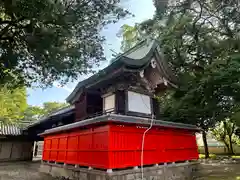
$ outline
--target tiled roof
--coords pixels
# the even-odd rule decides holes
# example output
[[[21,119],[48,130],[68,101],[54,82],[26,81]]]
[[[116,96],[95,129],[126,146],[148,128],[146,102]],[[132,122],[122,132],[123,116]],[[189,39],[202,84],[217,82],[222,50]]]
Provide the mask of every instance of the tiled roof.
[[[46,130],[42,133],[39,135],[43,135],[50,134],[62,131],[66,131],[75,128],[77,128],[86,126],[90,124],[104,123],[109,122],[114,122],[129,123],[133,124],[150,125],[151,121],[151,119],[138,117],[133,116],[129,116],[116,114],[107,114],[109,115],[104,115],[88,119],[84,120],[85,121],[80,121],[62,126]],[[199,131],[202,130],[197,127],[198,126],[188,124],[178,123],[167,121],[158,120],[154,120],[153,123],[154,126],[156,126],[172,128],[186,129],[194,131]]]
[[[146,39],[142,41],[138,44],[132,48],[122,54],[121,54],[114,59],[111,64],[90,77],[84,80],[79,82],[75,88],[67,98],[66,101],[70,103],[73,103],[77,97],[81,94],[81,90],[87,87],[91,86],[91,84],[94,84],[102,79],[104,79],[108,76],[110,76],[114,72],[115,74],[120,73],[127,71],[133,72],[134,71],[141,71],[144,67],[146,68],[149,64],[153,56],[157,53],[159,57],[156,60],[158,63],[160,67],[161,71],[161,75],[173,84],[176,85],[178,80],[170,69],[162,56],[161,52],[159,51],[160,47],[159,46],[159,42],[155,40],[150,40],[150,41]]]
[[[16,125],[12,125],[0,124],[0,135],[7,135],[16,136],[21,135],[21,129]]]

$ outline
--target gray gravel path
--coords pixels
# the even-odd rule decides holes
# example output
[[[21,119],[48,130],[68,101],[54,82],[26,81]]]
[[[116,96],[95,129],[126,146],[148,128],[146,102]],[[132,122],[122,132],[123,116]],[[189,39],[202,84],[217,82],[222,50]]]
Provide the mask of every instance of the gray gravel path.
[[[15,163],[0,163],[0,180],[53,180],[53,178],[44,174],[39,173],[38,171],[39,165],[40,167],[40,162],[17,162]]]
[[[45,174],[39,173],[38,170],[40,166],[40,162],[17,162],[15,163],[0,163],[0,180],[57,180]],[[217,161],[212,161],[202,162],[202,168],[201,172],[202,176],[199,180],[240,180],[240,162],[227,161],[215,160]]]
[[[237,161],[229,159],[221,160],[209,160],[206,162],[202,162],[202,172],[201,170],[202,177],[198,179],[200,180],[240,180],[240,161]]]

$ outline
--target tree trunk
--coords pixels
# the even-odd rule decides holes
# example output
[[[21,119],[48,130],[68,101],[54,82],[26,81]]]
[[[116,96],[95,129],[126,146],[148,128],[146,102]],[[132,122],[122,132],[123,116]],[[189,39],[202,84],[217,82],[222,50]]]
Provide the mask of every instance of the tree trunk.
[[[230,153],[230,148],[228,144],[225,140],[222,140],[223,143],[224,141],[225,146],[227,149],[227,153]]]
[[[232,135],[230,135],[229,138],[229,144],[230,154],[233,155],[234,153],[232,142]]]
[[[232,142],[232,137],[235,131],[235,125],[236,124],[232,123],[232,130],[230,135],[229,136],[230,149],[232,154],[234,154],[233,144],[232,146],[233,143]]]
[[[224,127],[223,125],[224,131],[224,135],[222,136],[222,140],[227,148],[228,152],[228,154],[231,154],[229,145],[226,139],[229,134],[228,133],[227,122],[225,121],[227,120],[223,121],[223,123]]]
[[[209,151],[207,142],[207,138],[205,130],[203,130],[202,133],[203,145],[204,143],[205,157],[206,159],[209,158]]]

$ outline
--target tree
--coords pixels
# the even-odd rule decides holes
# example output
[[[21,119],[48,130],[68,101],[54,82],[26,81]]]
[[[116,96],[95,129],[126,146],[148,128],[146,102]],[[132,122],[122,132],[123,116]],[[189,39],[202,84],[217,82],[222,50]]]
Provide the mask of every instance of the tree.
[[[142,38],[142,37],[139,31],[137,30],[139,29],[138,25],[132,26],[130,26],[126,24],[124,24],[121,28],[119,32],[118,31],[118,36],[122,37],[121,49],[124,51],[126,51],[137,44],[137,42],[141,40]],[[123,36],[121,35],[124,34]]]
[[[43,113],[43,115],[47,115],[55,111],[65,107],[69,105],[67,103],[53,102],[46,102],[44,103],[43,104],[43,109],[42,107]]]
[[[46,116],[54,112],[55,111],[67,106],[69,105],[67,103],[53,102],[45,102],[42,107],[38,106],[28,106],[26,110],[24,111],[23,116],[24,116],[23,121],[28,122],[30,122],[35,121],[44,116]]]
[[[227,149],[229,154],[234,154],[233,145],[233,143],[236,144],[238,139],[234,133],[236,129],[236,127],[234,123],[233,123],[228,119],[225,120],[217,123],[214,128],[211,129],[211,133],[214,137],[217,140],[223,142]]]
[[[4,86],[0,88],[0,121],[4,123],[13,123],[17,122],[23,118],[23,113],[27,107],[27,103],[26,96],[27,98],[26,92],[26,88],[22,87],[23,88],[19,88],[12,90],[10,90],[6,87],[8,86]]]
[[[133,28],[129,28],[125,30],[131,29],[132,34],[140,32],[141,39],[150,36],[159,40],[166,59],[180,80],[179,84],[179,88],[171,92],[166,92],[165,96],[161,96],[162,102],[162,115],[167,120],[189,123],[197,125],[203,129],[203,137],[206,157],[210,156],[209,155],[206,138],[206,132],[209,127],[213,127],[217,121],[230,117],[235,114],[236,110],[239,109],[239,95],[240,91],[239,80],[240,74],[239,70],[240,66],[239,45],[239,18],[240,12],[237,7],[238,1],[215,1],[197,0],[189,1],[186,0],[182,1],[178,1],[174,4],[168,4],[165,8],[159,7],[156,0],[155,3],[157,11],[153,19],[148,20],[136,26],[137,31]],[[123,40],[122,47],[131,47],[135,42]],[[124,36],[127,31],[123,31],[123,38]]]
[[[23,115],[24,116],[23,121],[27,123],[35,121],[39,119],[43,114],[43,109],[41,107],[37,106],[28,106],[24,112]]]
[[[5,0],[0,3],[0,69],[0,85],[10,81],[10,85],[29,85],[34,82],[39,82],[43,85],[51,85],[53,81],[58,80],[64,82],[71,78],[76,78],[80,75],[91,71],[94,64],[98,63],[104,59],[103,52],[102,43],[104,39],[99,33],[100,29],[108,23],[114,22],[128,14],[128,11],[124,10],[118,5],[120,0],[105,0],[101,1],[91,0],[37,0],[33,1],[23,0]]]

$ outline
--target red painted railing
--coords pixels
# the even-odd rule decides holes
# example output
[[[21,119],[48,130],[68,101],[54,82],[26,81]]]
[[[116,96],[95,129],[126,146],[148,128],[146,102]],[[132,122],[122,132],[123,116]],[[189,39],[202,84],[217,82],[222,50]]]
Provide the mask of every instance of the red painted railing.
[[[141,153],[142,137],[146,128],[127,124],[122,125],[112,124],[104,124],[106,125],[92,127],[87,129],[73,129],[63,133],[46,135],[44,138],[44,143],[43,160],[48,161],[53,161],[61,163],[73,164],[77,164],[81,166],[90,166],[95,168],[110,169],[132,167],[141,165]],[[189,130],[160,127],[154,127],[145,135],[144,158],[144,165],[149,165],[158,163],[182,161],[189,160],[198,159],[198,151],[194,132]]]

